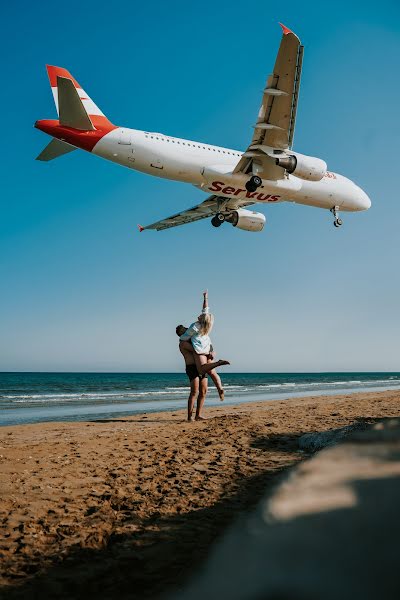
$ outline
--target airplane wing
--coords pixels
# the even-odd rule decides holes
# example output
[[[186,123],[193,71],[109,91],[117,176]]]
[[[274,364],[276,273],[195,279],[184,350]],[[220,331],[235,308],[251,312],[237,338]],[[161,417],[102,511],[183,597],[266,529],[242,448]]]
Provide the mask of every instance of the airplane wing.
[[[235,168],[234,173],[242,172],[247,173],[252,171],[253,162],[258,165],[258,174],[269,179],[282,179],[285,171],[280,167],[276,166],[274,157],[265,154],[265,146],[285,150],[292,147],[294,132],[301,73],[303,53],[303,48],[298,37],[286,27],[281,24],[283,33],[273,72],[268,78],[264,91],[257,121],[254,127],[254,134],[250,145]]]
[[[146,226],[139,226],[140,231],[151,229],[159,231],[165,229],[194,222],[205,218],[209,218],[218,213],[227,210],[234,210],[238,208],[248,206],[254,204],[254,202],[212,195],[208,197],[205,201],[185,211],[176,214],[154,223]]]

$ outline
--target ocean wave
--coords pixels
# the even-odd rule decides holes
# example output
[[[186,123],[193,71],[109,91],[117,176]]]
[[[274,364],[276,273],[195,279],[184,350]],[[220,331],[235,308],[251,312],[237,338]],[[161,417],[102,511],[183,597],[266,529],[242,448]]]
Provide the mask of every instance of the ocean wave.
[[[188,385],[177,386],[171,385],[163,387],[144,390],[125,389],[109,391],[54,392],[34,393],[12,393],[0,394],[0,401],[4,407],[6,402],[12,404],[60,404],[96,401],[100,402],[104,401],[121,402],[132,400],[152,400],[185,397],[188,392]],[[263,393],[304,392],[308,390],[313,392],[326,389],[345,388],[353,389],[359,387],[372,389],[376,387],[388,386],[389,388],[400,385],[400,376],[392,376],[382,379],[359,379],[328,381],[286,381],[270,383],[257,383],[249,381],[241,383],[224,383],[225,391],[230,395],[240,395]],[[210,384],[209,391],[211,395],[217,394],[214,386]]]
[[[353,385],[370,386],[386,384],[400,384],[400,379],[393,379],[377,380],[342,380],[330,382],[325,381],[311,382],[289,382],[270,384],[252,384],[234,385],[226,384],[224,385],[225,389],[242,391],[244,388],[255,390],[276,390],[280,388],[286,389],[289,388],[322,388],[326,386],[340,386],[344,387],[348,385]]]
[[[117,398],[121,399],[126,398],[138,398],[147,396],[172,395],[176,395],[187,392],[187,388],[181,388],[180,392],[178,391],[155,390],[151,391],[135,392],[129,392],[109,393],[103,392],[93,393],[59,394],[40,394],[8,395],[0,396],[0,399],[5,399],[10,400],[14,403],[41,402],[63,402],[81,400],[93,400]]]

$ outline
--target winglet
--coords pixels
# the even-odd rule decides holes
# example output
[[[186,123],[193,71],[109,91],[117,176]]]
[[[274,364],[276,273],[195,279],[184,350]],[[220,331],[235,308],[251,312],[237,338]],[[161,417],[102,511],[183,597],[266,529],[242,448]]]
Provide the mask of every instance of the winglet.
[[[281,26],[283,33],[283,35],[286,35],[291,34],[296,35],[296,34],[284,25],[281,23],[278,24]]]
[[[138,225],[139,232],[141,232],[146,228],[144,227],[139,224]]]

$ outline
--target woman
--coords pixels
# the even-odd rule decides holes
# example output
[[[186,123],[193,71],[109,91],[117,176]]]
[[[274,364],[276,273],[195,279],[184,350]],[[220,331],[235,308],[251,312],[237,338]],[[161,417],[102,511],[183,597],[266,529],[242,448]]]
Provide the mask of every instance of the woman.
[[[197,321],[191,324],[187,330],[180,336],[180,346],[182,350],[193,352],[194,357],[197,369],[200,376],[210,374],[217,389],[220,399],[224,401],[224,392],[221,380],[218,374],[215,370],[215,366],[230,365],[229,361],[224,360],[220,360],[215,363],[211,362],[215,356],[209,335],[213,326],[214,318],[210,313],[208,303],[208,290],[203,293],[203,303],[202,312],[199,316]]]

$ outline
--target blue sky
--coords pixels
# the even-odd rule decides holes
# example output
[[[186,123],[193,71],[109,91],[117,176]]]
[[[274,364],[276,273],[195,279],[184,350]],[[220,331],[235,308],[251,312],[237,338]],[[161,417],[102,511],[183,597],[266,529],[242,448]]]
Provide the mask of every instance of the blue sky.
[[[198,313],[203,288],[208,287],[216,322],[212,337],[219,355],[232,361],[231,371],[399,370],[399,249],[400,197],[398,185],[400,14],[398,1],[314,3],[310,2],[267,3],[255,0],[244,11],[241,4],[205,0],[200,4],[184,2],[70,2],[66,12],[45,1],[39,4],[16,3],[3,7],[2,58],[3,93],[0,97],[3,139],[0,238],[0,370],[179,371],[182,367],[173,329],[178,322],[189,323]],[[374,205],[368,213],[343,214],[344,226],[336,231],[328,211],[286,204],[263,207],[268,223],[263,233],[253,234],[226,226],[214,230],[207,221],[165,232],[138,234],[136,223],[148,223],[200,202],[206,196],[190,185],[160,180],[119,167],[79,151],[47,164],[33,160],[49,139],[32,127],[36,119],[56,117],[45,68],[46,63],[67,67],[114,123],[244,149],[249,142],[267,74],[272,70],[281,35],[279,20],[298,33],[305,47],[302,82],[295,137],[295,150],[325,159],[330,169],[354,179],[370,196]]]

